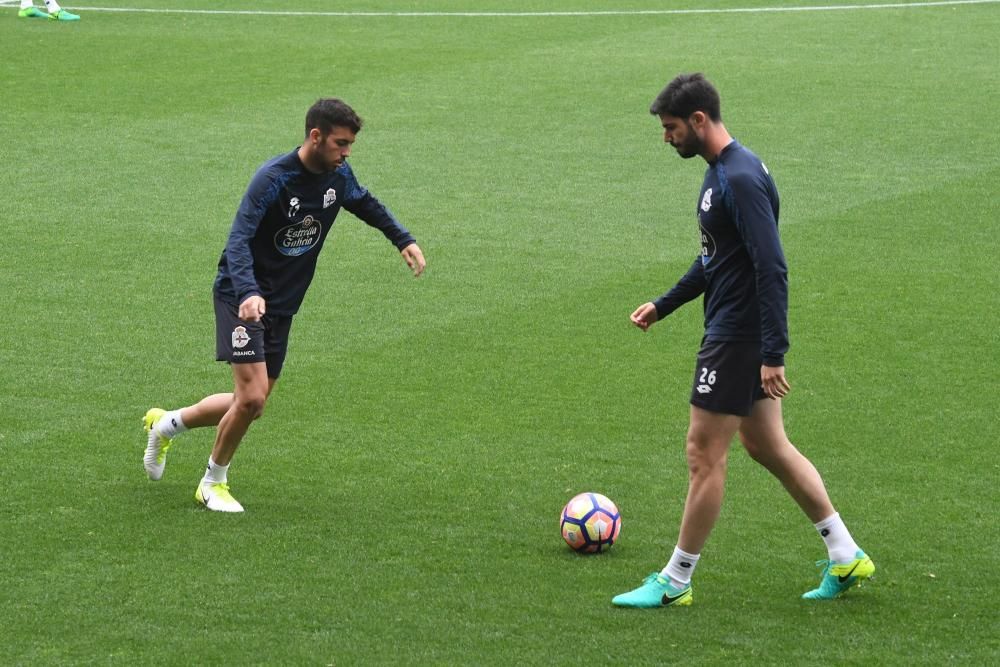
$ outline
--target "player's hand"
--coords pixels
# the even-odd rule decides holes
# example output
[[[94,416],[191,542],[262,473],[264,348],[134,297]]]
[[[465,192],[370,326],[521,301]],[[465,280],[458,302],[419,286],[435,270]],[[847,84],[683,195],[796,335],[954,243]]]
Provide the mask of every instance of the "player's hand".
[[[265,313],[265,301],[260,295],[255,295],[249,297],[240,304],[238,316],[241,320],[251,322],[258,322]]]
[[[422,252],[416,243],[412,243],[404,248],[401,252],[402,257],[409,267],[413,272],[414,277],[419,277],[423,272],[426,266],[426,262]]]
[[[761,366],[761,384],[766,395],[770,398],[776,400],[782,398],[788,394],[791,388],[785,376],[785,366],[776,367],[766,366]]]
[[[653,303],[648,302],[638,307],[631,315],[630,319],[634,325],[638,327],[645,332],[651,326],[658,321],[658,317],[656,309]]]

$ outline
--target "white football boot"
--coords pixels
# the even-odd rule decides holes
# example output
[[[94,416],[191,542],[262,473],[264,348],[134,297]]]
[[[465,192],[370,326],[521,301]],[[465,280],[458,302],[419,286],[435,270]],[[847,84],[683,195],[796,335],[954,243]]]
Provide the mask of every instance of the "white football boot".
[[[144,428],[147,433],[147,444],[144,455],[143,464],[149,478],[154,481],[161,480],[165,467],[166,455],[172,443],[172,439],[165,438],[157,433],[155,427],[166,412],[159,408],[151,408],[145,415],[143,419]]]
[[[228,484],[223,482],[213,482],[202,480],[199,484],[196,490],[195,497],[196,501],[202,504],[210,510],[214,511],[234,513],[239,513],[245,511],[240,503],[234,499],[230,493]]]

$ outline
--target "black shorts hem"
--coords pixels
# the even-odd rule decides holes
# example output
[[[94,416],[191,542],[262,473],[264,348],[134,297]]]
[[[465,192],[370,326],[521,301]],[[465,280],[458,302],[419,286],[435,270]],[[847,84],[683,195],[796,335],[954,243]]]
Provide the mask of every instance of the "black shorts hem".
[[[704,404],[691,399],[689,403],[693,406],[714,414],[729,415],[729,416],[748,417],[752,411],[752,404],[750,410],[751,411],[746,411],[722,408],[716,405]]]

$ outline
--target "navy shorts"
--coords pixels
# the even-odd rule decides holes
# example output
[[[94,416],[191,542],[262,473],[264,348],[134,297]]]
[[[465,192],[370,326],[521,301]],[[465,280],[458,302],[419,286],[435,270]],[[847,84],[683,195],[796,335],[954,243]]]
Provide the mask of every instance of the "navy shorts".
[[[216,348],[217,360],[232,363],[249,363],[262,362],[266,363],[267,377],[275,379],[279,378],[286,355],[292,316],[273,315],[265,313],[259,322],[249,322],[241,320],[238,315],[239,307],[214,296],[216,328]]]
[[[760,373],[762,359],[759,342],[728,341],[717,341],[703,340],[698,356],[690,404],[712,412],[742,416],[749,416],[756,401],[766,398],[761,383]]]

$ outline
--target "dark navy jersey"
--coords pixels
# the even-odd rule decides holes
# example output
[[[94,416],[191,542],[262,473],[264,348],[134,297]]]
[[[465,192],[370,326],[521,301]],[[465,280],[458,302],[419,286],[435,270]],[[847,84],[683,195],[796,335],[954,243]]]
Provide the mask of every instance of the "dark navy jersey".
[[[767,169],[757,156],[734,140],[723,149],[715,162],[709,164],[699,196],[697,211],[701,241],[701,251],[689,270],[672,289],[654,302],[659,318],[663,318],[685,303],[704,293],[705,336],[709,341],[760,341],[764,365],[782,366],[789,346],[787,322],[788,287],[786,263],[778,235],[779,197],[776,187]]]
[[[378,229],[400,250],[416,241],[409,233],[379,201],[360,185],[346,162],[334,171],[318,174],[307,171],[296,151],[273,158],[261,166],[252,179],[236,214],[226,246],[220,259],[214,289],[221,299],[238,305],[250,296],[257,295],[265,298],[267,313],[290,316],[296,313],[312,280],[319,253],[341,208],[346,209],[369,225]]]

